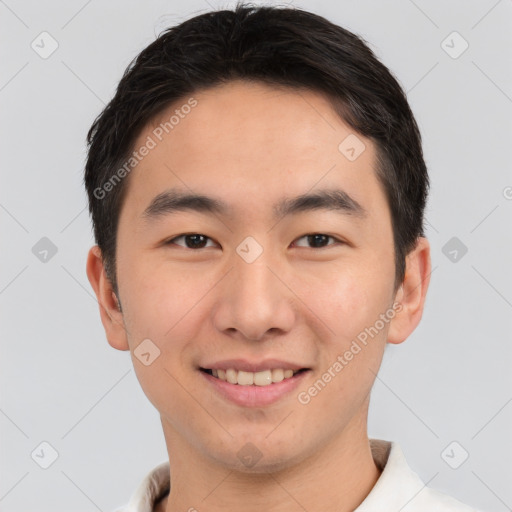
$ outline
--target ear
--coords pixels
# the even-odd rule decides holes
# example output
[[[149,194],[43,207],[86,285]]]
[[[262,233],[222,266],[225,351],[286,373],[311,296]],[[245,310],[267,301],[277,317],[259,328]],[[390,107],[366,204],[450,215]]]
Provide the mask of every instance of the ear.
[[[124,321],[123,314],[120,309],[119,303],[115,294],[111,283],[107,276],[104,266],[101,251],[99,247],[95,244],[89,251],[87,259],[86,270],[89,281],[96,295],[99,305],[101,321],[104,327],[107,339],[111,346],[119,350],[129,350],[129,348]]]
[[[427,239],[423,237],[419,237],[415,247],[406,257],[406,266],[404,279],[395,296],[395,303],[402,305],[396,307],[397,313],[390,323],[388,334],[388,343],[397,344],[402,343],[412,333],[419,323],[421,319],[424,307],[427,290],[430,280],[431,268],[430,245]]]

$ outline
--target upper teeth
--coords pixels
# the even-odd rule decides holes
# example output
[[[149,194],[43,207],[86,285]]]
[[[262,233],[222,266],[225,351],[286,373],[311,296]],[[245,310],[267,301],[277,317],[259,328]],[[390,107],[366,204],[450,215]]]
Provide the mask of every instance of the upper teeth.
[[[264,386],[280,382],[284,379],[292,377],[298,370],[293,370],[289,369],[285,370],[281,369],[270,369],[258,372],[254,372],[238,371],[234,369],[229,369],[225,370],[219,369],[213,369],[212,372],[213,376],[217,377],[221,380],[226,381],[232,384],[245,385],[253,385]]]

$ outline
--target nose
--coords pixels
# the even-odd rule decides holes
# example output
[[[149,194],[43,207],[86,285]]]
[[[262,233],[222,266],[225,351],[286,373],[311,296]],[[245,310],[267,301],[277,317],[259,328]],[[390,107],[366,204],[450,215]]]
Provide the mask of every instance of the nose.
[[[217,298],[213,321],[217,329],[225,334],[253,341],[260,341],[290,331],[295,321],[296,315],[293,305],[293,295],[286,283],[286,276],[278,269],[283,267],[276,259],[272,258],[271,251],[265,251],[254,261],[249,263],[236,253],[233,256],[233,267],[221,284]]]

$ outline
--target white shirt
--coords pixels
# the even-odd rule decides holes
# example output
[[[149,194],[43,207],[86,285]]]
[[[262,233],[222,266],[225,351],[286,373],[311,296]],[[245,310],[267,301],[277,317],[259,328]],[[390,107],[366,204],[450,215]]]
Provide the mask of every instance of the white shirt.
[[[443,493],[426,487],[420,478],[409,466],[399,445],[395,442],[374,439],[370,439],[370,446],[375,463],[382,472],[375,485],[365,499],[354,512],[479,512],[475,509]],[[162,497],[168,494],[170,487],[170,471],[169,462],[165,461],[158,465],[147,474],[124,507],[115,510],[115,512],[153,512],[154,504]]]

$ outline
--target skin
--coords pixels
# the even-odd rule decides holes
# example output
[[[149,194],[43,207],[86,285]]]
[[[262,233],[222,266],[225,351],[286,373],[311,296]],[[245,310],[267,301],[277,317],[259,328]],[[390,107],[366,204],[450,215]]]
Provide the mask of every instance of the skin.
[[[307,510],[352,511],[364,500],[380,476],[369,447],[367,421],[370,393],[387,343],[401,343],[411,334],[421,319],[430,273],[429,241],[420,237],[415,249],[407,255],[405,279],[397,291],[394,287],[395,264],[391,219],[384,192],[375,175],[375,146],[359,134],[367,149],[352,163],[337,149],[341,141],[354,131],[335,114],[327,100],[317,93],[284,89],[237,81],[193,94],[199,104],[132,170],[117,233],[117,273],[122,311],[119,310],[97,246],[90,248],[86,272],[100,304],[100,314],[109,344],[119,350],[130,350],[136,374],[146,396],[160,413],[171,469],[171,494],[156,507],[160,511],[232,510],[286,512]],[[233,404],[215,393],[198,369],[200,362],[233,358],[260,360],[272,356],[310,368],[299,389],[269,407],[251,408]],[[172,186],[221,198],[234,209],[227,217],[189,211],[171,214],[149,223],[140,215],[156,195]],[[364,219],[338,211],[314,210],[274,220],[271,206],[281,198],[312,192],[320,188],[342,188],[368,211]],[[297,400],[297,392],[306,390],[348,349],[355,338],[398,301],[402,310],[305,406]],[[250,265],[237,254],[236,247],[250,235],[264,248],[262,254]],[[162,351],[150,366],[144,366],[133,352],[147,337]],[[264,455],[253,468],[244,467],[236,453],[249,441]],[[141,146],[157,124],[186,102],[185,97],[143,129],[134,147]],[[197,233],[208,237],[205,248],[189,249],[180,234]],[[304,236],[315,232],[335,237],[316,247]]]

